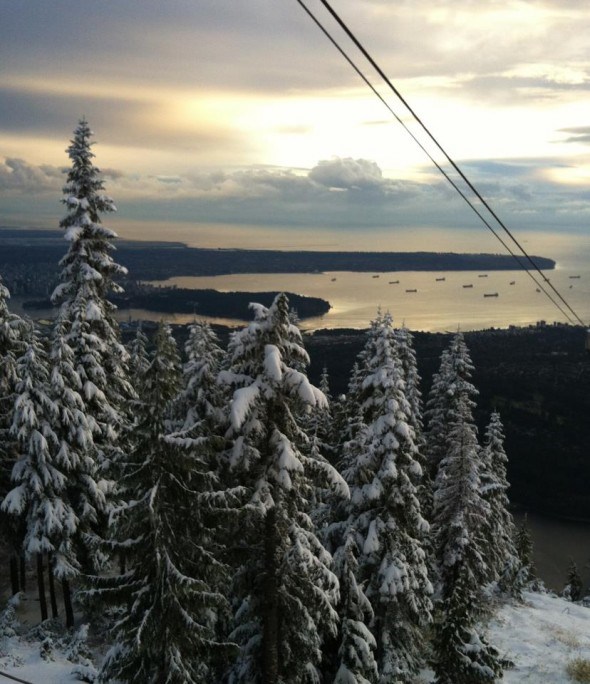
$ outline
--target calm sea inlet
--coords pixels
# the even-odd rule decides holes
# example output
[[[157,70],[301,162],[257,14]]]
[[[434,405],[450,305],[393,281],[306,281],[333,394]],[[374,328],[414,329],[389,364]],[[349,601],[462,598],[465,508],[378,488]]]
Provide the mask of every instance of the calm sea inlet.
[[[531,324],[540,320],[565,321],[563,314],[537,289],[537,285],[522,271],[486,272],[407,272],[373,273],[339,272],[303,274],[243,274],[208,277],[179,277],[153,283],[192,289],[215,289],[221,291],[289,291],[330,301],[331,309],[325,316],[304,320],[301,325],[306,330],[325,328],[366,328],[379,309],[391,312],[397,324],[405,323],[410,329],[427,331],[468,330]],[[558,268],[545,274],[584,320],[590,319],[590,268]],[[193,316],[175,316],[175,320],[192,320]],[[225,321],[238,326],[238,321]]]

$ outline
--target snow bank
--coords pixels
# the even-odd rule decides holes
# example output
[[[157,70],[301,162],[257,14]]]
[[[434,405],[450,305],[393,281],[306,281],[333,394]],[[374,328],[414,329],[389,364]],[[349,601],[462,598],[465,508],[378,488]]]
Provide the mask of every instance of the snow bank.
[[[507,605],[502,607],[489,626],[489,639],[500,652],[515,663],[515,668],[505,672],[503,681],[507,684],[523,684],[527,682],[538,684],[571,684],[572,680],[567,676],[566,669],[568,663],[578,658],[590,660],[590,609],[566,601],[548,594],[525,593],[525,605]]]

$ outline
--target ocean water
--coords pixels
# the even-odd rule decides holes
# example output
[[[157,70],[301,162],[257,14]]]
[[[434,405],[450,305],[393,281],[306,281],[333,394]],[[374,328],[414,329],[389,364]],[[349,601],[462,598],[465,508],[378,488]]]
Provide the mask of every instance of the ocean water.
[[[523,270],[494,272],[420,272],[368,273],[339,272],[307,274],[244,274],[209,277],[177,277],[160,283],[196,289],[211,288],[223,291],[288,291],[329,300],[332,308],[327,315],[302,321],[302,329],[309,330],[324,328],[366,328],[379,310],[391,312],[397,325],[403,323],[413,330],[438,331],[470,330],[533,324],[540,320],[566,322],[567,318],[546,297]],[[314,236],[299,236],[299,242],[286,243],[284,232],[276,231],[276,236],[282,235],[281,241],[258,244],[253,237],[245,244],[223,243],[223,234],[217,233],[215,246],[265,247],[279,249],[359,249],[393,251],[410,251],[499,252],[498,245],[485,231],[422,230],[354,235],[346,242],[341,234],[337,236],[318,229]],[[519,240],[530,253],[555,259],[558,267],[545,273],[586,324],[590,323],[590,236],[553,231],[522,234]],[[120,310],[119,319],[137,318],[184,323],[194,320],[194,314],[166,314],[136,309]],[[181,241],[193,246],[204,246],[202,232],[192,228],[185,231],[171,230],[165,233],[166,240]],[[245,321],[221,318],[206,318],[209,322],[241,327]],[[138,235],[121,233],[124,238],[162,239],[162,233],[153,236],[144,231]],[[22,313],[22,300],[13,298],[11,309]],[[51,311],[29,312],[36,317],[51,316]],[[483,296],[498,293],[493,297]]]
[[[325,316],[304,320],[301,325],[306,330],[325,328],[366,328],[378,310],[391,312],[397,324],[405,323],[410,329],[427,331],[470,330],[533,324],[540,320],[565,322],[566,318],[523,271],[490,272],[416,272],[370,273],[337,272],[308,274],[243,274],[208,277],[177,277],[160,283],[184,288],[201,289],[211,288],[221,291],[288,291],[321,298],[330,302],[332,309]],[[566,267],[548,271],[546,275],[584,321],[590,320],[590,269]],[[175,318],[193,320],[193,315]],[[225,321],[231,324],[240,324],[235,321]]]

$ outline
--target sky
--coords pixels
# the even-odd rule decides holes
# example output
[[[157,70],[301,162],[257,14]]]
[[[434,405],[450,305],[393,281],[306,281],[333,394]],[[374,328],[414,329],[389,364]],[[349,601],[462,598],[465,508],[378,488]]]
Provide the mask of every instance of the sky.
[[[0,0],[0,225],[56,228],[63,213],[60,199],[68,158],[65,149],[79,118],[86,116],[94,132],[96,162],[119,212],[104,219],[121,237],[183,241],[202,246],[331,249],[455,248],[463,244],[498,251],[469,208],[452,190],[420,149],[324,37],[295,0]],[[590,231],[590,17],[586,0],[332,0],[332,5],[364,43],[383,70],[516,235],[537,231],[556,238],[574,235],[583,241]],[[318,0],[305,0],[366,73],[398,115],[426,143],[422,133],[330,19]]]

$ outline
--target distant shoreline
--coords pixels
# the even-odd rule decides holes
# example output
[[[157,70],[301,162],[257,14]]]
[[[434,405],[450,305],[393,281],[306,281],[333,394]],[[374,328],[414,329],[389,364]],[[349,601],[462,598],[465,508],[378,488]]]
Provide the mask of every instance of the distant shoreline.
[[[185,276],[208,276],[242,274],[348,272],[373,272],[377,273],[415,271],[449,272],[454,271],[510,271],[522,268],[510,254],[435,252],[420,251],[406,252],[293,251],[226,248],[218,249],[190,247],[183,243],[146,242],[119,240],[115,242],[117,249],[117,261],[127,268],[132,279],[153,281]],[[43,265],[54,269],[66,250],[62,231],[54,231],[4,229],[0,227],[1,264]],[[557,264],[554,259],[532,255],[533,262],[542,270],[553,270]]]

